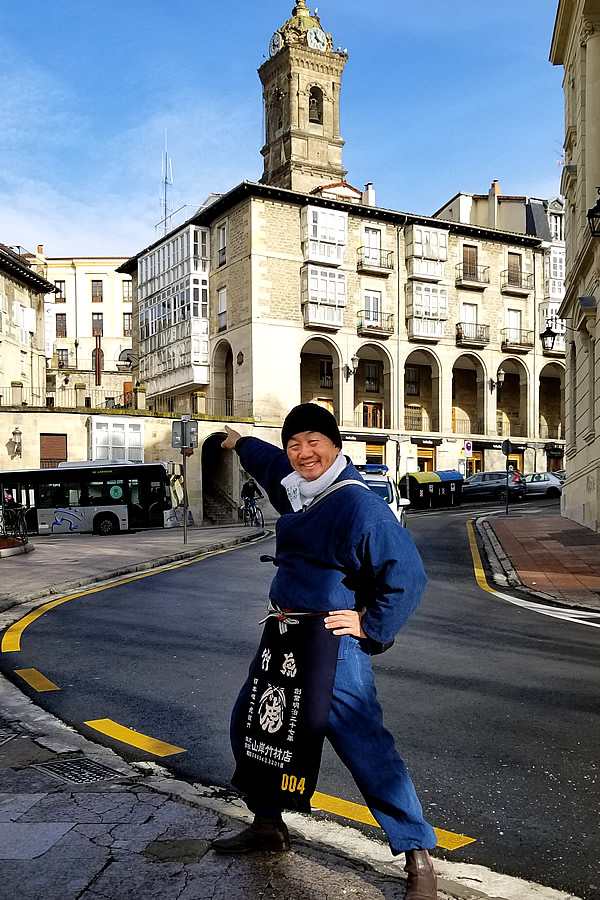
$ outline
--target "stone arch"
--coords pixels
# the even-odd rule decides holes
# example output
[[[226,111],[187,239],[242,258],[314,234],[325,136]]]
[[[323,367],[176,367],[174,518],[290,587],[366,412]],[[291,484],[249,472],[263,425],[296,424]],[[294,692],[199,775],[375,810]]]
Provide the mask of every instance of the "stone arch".
[[[539,374],[538,396],[539,400],[538,406],[539,412],[539,438],[545,440],[564,440],[565,434],[565,376],[566,372],[565,365],[558,361],[552,361],[543,366]]]
[[[342,359],[341,352],[335,341],[324,335],[312,335],[302,346],[300,352],[300,402],[316,402],[328,408],[334,415],[339,423],[341,421],[341,387]]]
[[[404,363],[403,395],[404,419],[404,428],[409,431],[426,432],[437,432],[441,430],[441,376],[442,368],[438,355],[428,348],[422,347],[413,349],[407,356]]]
[[[233,415],[234,385],[233,353],[231,346],[227,340],[222,339],[216,346],[213,353],[212,367],[212,408],[207,411],[212,415],[223,417]]]
[[[203,440],[201,447],[202,517],[204,524],[229,524],[238,520],[239,483],[235,484],[239,471],[236,454],[221,448],[221,444],[225,437],[225,433],[213,433]],[[236,481],[239,482],[239,473]]]
[[[454,362],[452,370],[452,432],[459,435],[468,436],[474,434],[486,434],[486,395],[485,391],[487,379],[485,365],[481,357],[475,352],[466,352],[458,355]]]
[[[310,87],[308,94],[308,102],[309,124],[318,125],[323,126],[324,99],[324,94],[322,88],[318,85],[314,85]]]
[[[519,357],[508,357],[503,359],[497,368],[496,372],[492,371],[491,379],[495,384],[495,389],[490,385],[490,392],[496,394],[496,429],[499,437],[526,437],[529,430],[528,414],[529,410],[530,382],[531,376],[525,363]],[[503,382],[499,383],[498,374],[501,370],[504,374]]]
[[[367,341],[359,346],[355,354],[359,361],[358,367],[353,376],[353,391],[354,423],[356,427],[382,428],[391,429],[393,420],[393,359],[387,347],[380,344]]]

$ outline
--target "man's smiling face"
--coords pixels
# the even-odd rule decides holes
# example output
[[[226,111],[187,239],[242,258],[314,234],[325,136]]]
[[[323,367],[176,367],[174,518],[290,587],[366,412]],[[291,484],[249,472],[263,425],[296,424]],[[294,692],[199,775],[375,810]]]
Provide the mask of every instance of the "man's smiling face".
[[[308,481],[314,481],[326,472],[334,462],[340,450],[335,445],[331,439],[319,432],[313,431],[306,431],[294,435],[288,442],[286,449],[289,460],[295,471]]]

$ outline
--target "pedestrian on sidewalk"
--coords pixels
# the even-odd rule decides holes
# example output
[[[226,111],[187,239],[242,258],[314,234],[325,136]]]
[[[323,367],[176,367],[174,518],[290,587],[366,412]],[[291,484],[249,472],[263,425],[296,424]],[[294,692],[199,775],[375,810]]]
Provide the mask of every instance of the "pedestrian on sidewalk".
[[[299,642],[300,624],[307,621],[316,636],[337,636],[331,684],[327,699],[324,733],[354,778],[373,815],[387,835],[393,855],[405,853],[408,878],[405,900],[437,900],[436,876],[428,851],[437,844],[434,830],[423,818],[422,808],[405,765],[395,749],[393,736],[383,727],[381,708],[377,699],[370,656],[387,648],[419,603],[426,583],[422,562],[409,533],[397,521],[387,505],[367,488],[351,461],[342,454],[340,433],[334,416],[318,404],[305,403],[293,408],[284,421],[281,438],[284,451],[257,438],[244,437],[229,427],[221,447],[238,452],[242,467],[256,478],[281,516],[277,523],[275,564],[277,571],[270,589],[270,615],[276,615],[286,639]],[[284,808],[303,808],[282,793],[277,803],[265,788],[269,773],[244,789],[246,803],[255,816],[253,824],[232,838],[219,838],[212,845],[220,853],[241,853],[259,850],[282,851],[290,849],[289,833],[281,814]],[[265,744],[254,744],[244,732],[258,702],[253,676],[271,655],[261,643],[249,677],[233,709],[231,734],[237,774],[250,757],[265,753]],[[282,724],[287,697],[283,690],[271,684],[268,701],[259,719],[266,738]],[[319,666],[320,649],[309,656],[314,667]]]

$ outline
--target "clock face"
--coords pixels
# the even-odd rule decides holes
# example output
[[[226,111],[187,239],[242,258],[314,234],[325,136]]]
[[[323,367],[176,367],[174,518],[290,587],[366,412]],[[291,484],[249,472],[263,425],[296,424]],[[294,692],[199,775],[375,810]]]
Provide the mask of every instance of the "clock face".
[[[281,48],[282,41],[281,36],[279,32],[275,32],[272,37],[270,43],[269,48],[269,52],[271,57],[275,55]]]
[[[327,48],[327,39],[325,33],[320,28],[314,27],[307,32],[307,42],[309,47],[314,50],[325,51]]]

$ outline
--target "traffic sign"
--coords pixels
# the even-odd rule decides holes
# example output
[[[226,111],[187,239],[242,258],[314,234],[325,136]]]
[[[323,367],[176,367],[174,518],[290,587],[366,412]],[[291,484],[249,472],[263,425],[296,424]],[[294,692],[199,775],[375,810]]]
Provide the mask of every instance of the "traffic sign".
[[[464,452],[465,458],[472,458],[472,441],[468,440],[467,439],[464,443]]]
[[[513,451],[513,445],[509,439],[505,439],[502,443],[501,447],[503,455],[508,457]]]

